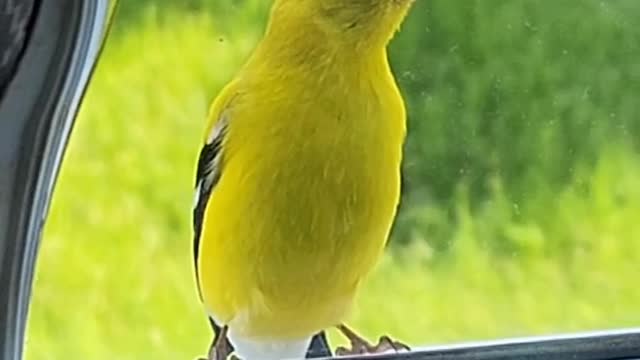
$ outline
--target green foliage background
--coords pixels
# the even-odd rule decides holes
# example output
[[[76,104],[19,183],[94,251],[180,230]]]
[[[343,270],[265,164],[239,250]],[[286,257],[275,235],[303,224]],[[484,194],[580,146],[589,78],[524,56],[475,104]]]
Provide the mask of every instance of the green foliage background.
[[[391,60],[409,109],[409,136],[405,151],[403,200],[392,238],[392,248],[360,295],[351,323],[371,337],[386,332],[415,344],[426,344],[639,325],[640,290],[635,279],[640,278],[640,154],[640,108],[636,103],[640,88],[640,6],[636,0],[594,1],[477,0],[473,1],[419,0],[391,47]],[[269,4],[266,0],[142,0],[122,2],[110,37],[77,122],[57,188],[42,247],[29,327],[27,359],[191,359],[206,351],[210,334],[194,288],[190,247],[190,214],[193,167],[209,101],[242,63],[261,34]],[[332,334],[335,344],[343,340]]]

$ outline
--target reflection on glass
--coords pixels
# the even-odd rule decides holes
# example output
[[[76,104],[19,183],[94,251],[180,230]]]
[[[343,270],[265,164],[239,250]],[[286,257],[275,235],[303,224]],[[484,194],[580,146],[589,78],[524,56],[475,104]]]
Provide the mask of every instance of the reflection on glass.
[[[391,47],[391,60],[409,107],[409,130],[404,167],[404,196],[387,257],[363,289],[351,323],[368,335],[387,333],[415,344],[427,344],[640,325],[640,289],[635,281],[640,275],[640,153],[640,108],[635,104],[640,92],[640,3],[634,0],[561,2],[477,0],[473,1],[420,0]],[[134,8],[123,3],[74,132],[58,186],[41,253],[27,347],[28,358],[192,358],[205,352],[210,333],[195,292],[190,253],[190,214],[195,142],[200,137],[209,100],[235,71],[262,32],[268,1],[139,1]]]

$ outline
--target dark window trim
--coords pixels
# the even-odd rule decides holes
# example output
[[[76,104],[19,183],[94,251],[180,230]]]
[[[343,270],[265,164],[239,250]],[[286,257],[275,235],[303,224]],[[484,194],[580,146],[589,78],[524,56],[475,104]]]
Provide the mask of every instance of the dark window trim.
[[[14,2],[7,0],[0,0],[0,99],[15,72],[16,67],[24,52],[36,15],[38,7],[37,0],[23,0]]]

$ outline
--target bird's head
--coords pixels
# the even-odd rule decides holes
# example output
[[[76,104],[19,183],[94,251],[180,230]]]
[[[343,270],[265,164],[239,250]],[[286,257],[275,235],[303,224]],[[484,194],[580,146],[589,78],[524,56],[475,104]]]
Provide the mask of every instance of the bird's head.
[[[276,0],[274,8],[275,15],[292,18],[296,17],[301,28],[296,31],[304,31],[305,24],[312,24],[322,31],[329,34],[329,38],[350,45],[365,43],[375,45],[386,45],[400,26],[414,0]]]

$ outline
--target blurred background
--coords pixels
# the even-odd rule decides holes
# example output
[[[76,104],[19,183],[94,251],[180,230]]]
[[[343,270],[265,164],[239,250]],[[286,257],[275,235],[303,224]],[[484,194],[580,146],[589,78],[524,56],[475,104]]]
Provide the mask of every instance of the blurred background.
[[[350,323],[371,338],[385,332],[417,345],[622,327],[640,325],[640,153],[640,16],[639,1],[420,0],[390,48],[391,62],[407,102],[409,117],[402,204],[387,255],[363,288]],[[63,167],[42,244],[28,330],[27,359],[190,359],[206,353],[211,333],[197,296],[192,271],[190,218],[194,169],[208,104],[242,63],[262,33],[270,0],[138,0],[121,2],[111,34],[77,122]],[[343,341],[332,332],[334,344]]]

